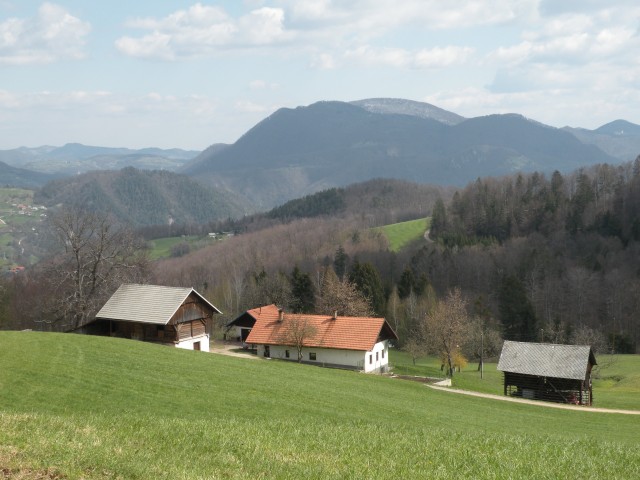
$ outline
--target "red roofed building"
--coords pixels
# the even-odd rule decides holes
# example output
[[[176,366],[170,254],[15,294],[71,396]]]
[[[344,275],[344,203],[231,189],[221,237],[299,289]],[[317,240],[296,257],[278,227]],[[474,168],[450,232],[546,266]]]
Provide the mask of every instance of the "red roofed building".
[[[334,316],[285,313],[273,304],[250,310],[236,319],[245,324],[250,318],[255,321],[245,341],[257,346],[258,356],[283,359],[298,360],[299,354],[302,362],[334,367],[362,370],[366,372],[384,372],[388,370],[388,340],[398,339],[396,334],[384,318]]]

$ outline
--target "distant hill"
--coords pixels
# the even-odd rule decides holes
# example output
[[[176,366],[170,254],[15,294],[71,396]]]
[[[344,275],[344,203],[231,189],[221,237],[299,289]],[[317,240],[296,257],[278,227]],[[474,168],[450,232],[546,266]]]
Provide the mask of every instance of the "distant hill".
[[[14,167],[3,162],[0,162],[0,186],[4,187],[5,186],[18,187],[30,189],[38,188],[54,178],[52,175]]]
[[[0,151],[0,160],[15,167],[27,168],[39,172],[62,175],[76,174],[94,170],[116,170],[127,167],[134,167],[142,169],[162,169],[172,171],[176,170],[198,155],[199,151],[190,151],[178,149],[170,149],[166,150],[155,148],[134,149],[91,146],[75,143],[71,143],[60,147],[45,146],[34,148],[21,147],[17,149]]]
[[[34,201],[50,207],[61,204],[79,203],[93,209],[110,212],[120,219],[136,226],[176,223],[201,223],[244,215],[248,207],[231,194],[202,186],[186,176],[164,171],[145,171],[129,167],[119,171],[97,171],[50,182],[35,194]]]
[[[571,133],[583,143],[595,145],[603,151],[621,161],[630,161],[636,158],[640,153],[640,126],[624,120],[616,120],[593,130],[566,127],[563,129]]]
[[[280,109],[251,129],[234,144],[214,152],[205,151],[181,171],[203,182],[233,190],[255,202],[262,210],[314,192],[375,178],[392,178],[444,185],[462,185],[481,176],[498,176],[518,171],[568,171],[584,165],[618,161],[593,145],[585,145],[569,132],[547,126],[518,115],[493,115],[463,120],[450,114],[447,121],[439,121],[428,115],[414,113],[431,111],[434,107],[426,104],[419,108],[418,102],[385,101],[373,99],[360,101],[353,104],[341,102],[319,102],[306,107]],[[372,113],[384,108],[398,113]]]

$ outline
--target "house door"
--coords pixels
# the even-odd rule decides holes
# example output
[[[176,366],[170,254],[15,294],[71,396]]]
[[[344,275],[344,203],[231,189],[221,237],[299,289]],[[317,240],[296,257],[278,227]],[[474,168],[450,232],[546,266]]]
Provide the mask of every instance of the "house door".
[[[199,340],[198,342],[194,342],[193,347],[194,350],[196,351],[200,351],[201,349],[201,343]]]
[[[264,357],[270,357],[270,347],[269,345],[265,345],[264,348]]]

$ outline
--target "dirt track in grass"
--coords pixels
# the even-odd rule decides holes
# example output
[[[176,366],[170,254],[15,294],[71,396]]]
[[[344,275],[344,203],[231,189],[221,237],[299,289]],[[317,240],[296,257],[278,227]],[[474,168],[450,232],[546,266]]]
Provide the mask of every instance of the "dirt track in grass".
[[[519,403],[524,403],[543,407],[563,409],[586,412],[609,413],[631,415],[640,415],[640,410],[611,409],[583,406],[562,404],[510,397],[471,391],[465,390],[461,390],[428,384],[427,387],[437,390],[453,393],[485,398],[503,401],[507,401]]]

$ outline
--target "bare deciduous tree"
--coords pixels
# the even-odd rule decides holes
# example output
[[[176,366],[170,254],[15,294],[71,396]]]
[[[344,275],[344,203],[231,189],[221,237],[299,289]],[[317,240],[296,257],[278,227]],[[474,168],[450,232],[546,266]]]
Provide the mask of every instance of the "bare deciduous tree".
[[[317,313],[330,315],[337,311],[339,315],[369,317],[374,315],[373,309],[368,299],[361,294],[353,283],[346,278],[340,280],[332,269],[328,268],[324,276],[322,288],[319,296],[316,302],[316,309]]]
[[[40,321],[47,323],[55,323],[66,330],[81,326],[94,316],[105,301],[121,283],[145,281],[147,267],[147,259],[142,242],[129,230],[119,225],[107,214],[88,211],[78,207],[65,207],[50,217],[50,232],[63,250],[43,265],[42,278],[48,295]]]
[[[427,314],[422,324],[422,333],[427,349],[434,354],[441,355],[446,361],[449,376],[453,376],[453,372],[455,356],[460,353],[460,349],[466,341],[469,334],[470,319],[466,307],[466,303],[462,297],[460,290],[456,288],[448,293],[445,299],[438,302],[432,311]]]
[[[302,350],[306,341],[314,336],[317,332],[316,327],[310,323],[307,317],[300,315],[292,315],[282,320],[282,326],[280,338],[281,342],[296,348],[297,352],[297,361],[302,362]]]

